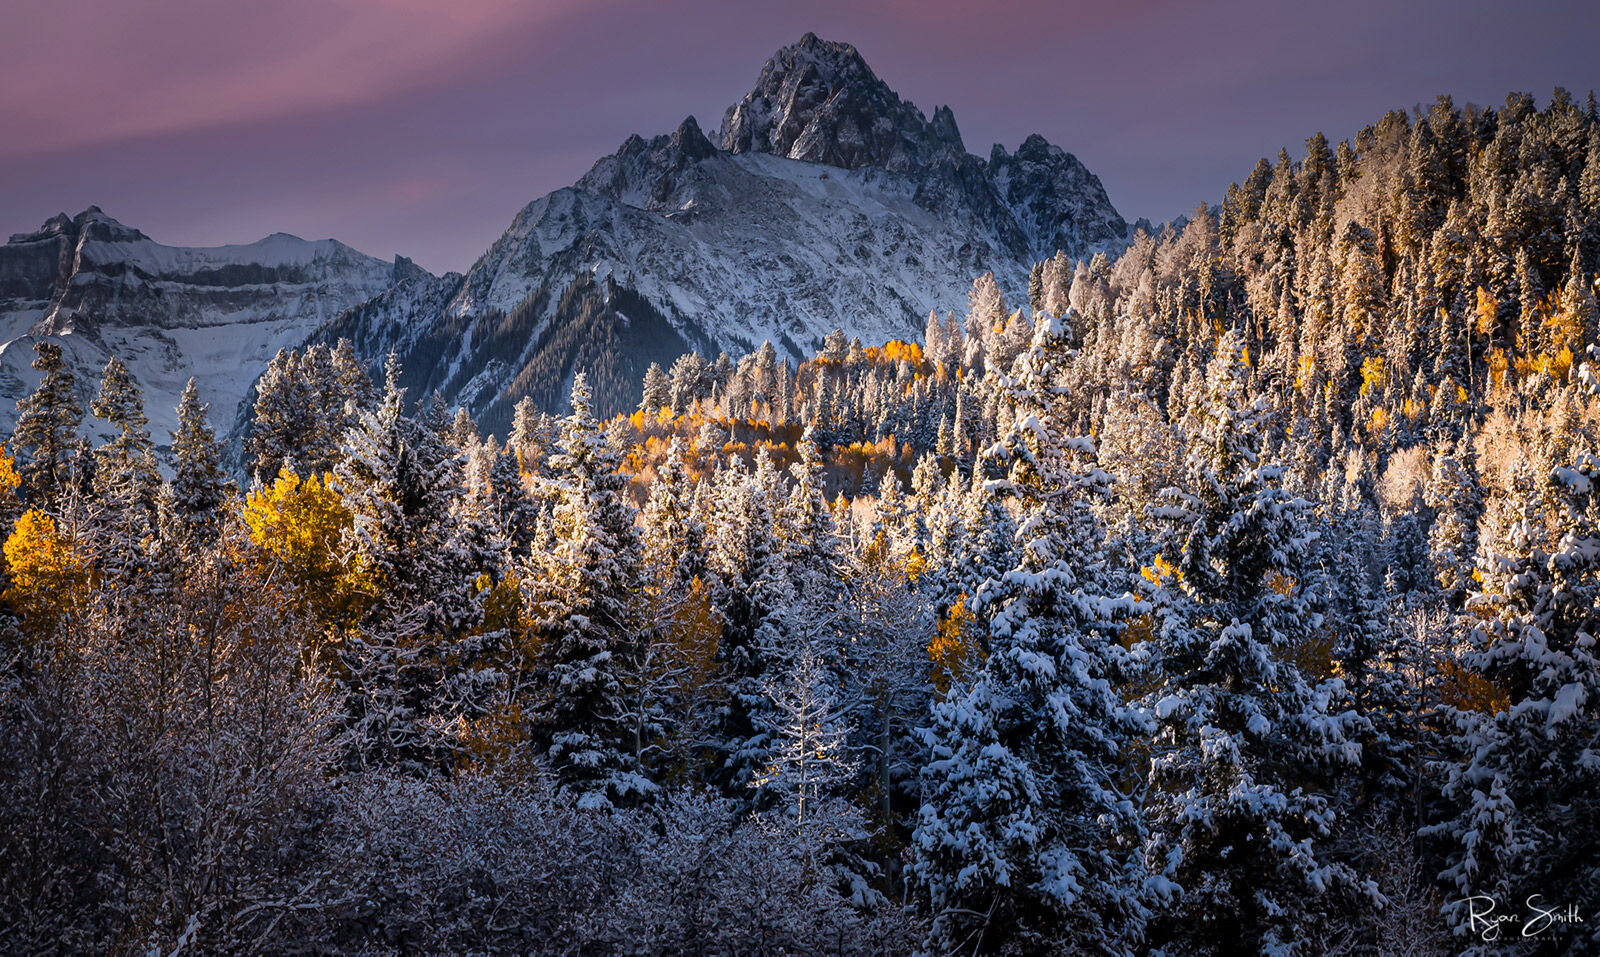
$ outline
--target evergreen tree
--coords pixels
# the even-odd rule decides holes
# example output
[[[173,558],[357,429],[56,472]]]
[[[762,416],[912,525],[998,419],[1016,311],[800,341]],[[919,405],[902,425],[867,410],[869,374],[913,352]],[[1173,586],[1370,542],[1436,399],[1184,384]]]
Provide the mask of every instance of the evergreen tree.
[[[94,416],[108,424],[115,432],[113,438],[95,451],[95,489],[99,495],[115,501],[136,504],[147,511],[152,508],[155,488],[159,483],[159,477],[151,467],[152,447],[143,405],[142,392],[120,359],[112,357],[103,371],[98,393],[89,406]]]
[[[1464,437],[1454,452],[1441,451],[1434,456],[1433,469],[1425,494],[1426,505],[1435,511],[1435,519],[1428,537],[1428,558],[1438,583],[1451,607],[1459,609],[1472,586],[1477,543],[1477,527],[1483,511],[1482,496],[1471,447]]]
[[[172,434],[172,450],[174,470],[172,485],[174,511],[200,540],[208,540],[217,532],[221,509],[230,494],[220,462],[221,450],[208,419],[208,405],[199,401],[196,379],[190,377],[178,406],[178,430]]]
[[[524,587],[536,639],[540,711],[532,728],[534,744],[563,785],[579,795],[581,804],[600,807],[649,795],[655,786],[637,772],[629,742],[633,730],[626,720],[619,671],[639,633],[635,599],[640,587],[640,547],[625,476],[595,417],[585,375],[576,376],[571,395],[572,412],[565,418],[551,463],[556,504],[550,519],[551,547],[547,554],[536,554]]]
[[[471,704],[451,700],[448,692],[460,684],[455,680],[472,665],[473,646],[457,640],[472,622],[471,571],[455,538],[451,521],[452,503],[459,490],[459,463],[431,431],[403,414],[404,390],[398,387],[399,365],[391,355],[384,394],[375,409],[362,412],[358,425],[351,430],[332,483],[351,517],[344,547],[367,598],[358,626],[346,634],[341,652],[350,765],[394,766],[418,774],[446,765],[456,749],[451,724]]]
[[[40,339],[34,345],[36,356],[30,365],[41,373],[40,385],[32,394],[18,402],[19,413],[11,444],[19,462],[18,470],[24,486],[32,497],[43,503],[53,502],[67,491],[74,478],[73,464],[77,449],[76,435],[82,412],[75,393],[75,377],[65,366],[60,345]]]
[[[1170,490],[1150,514],[1166,528],[1160,588],[1155,591],[1163,681],[1146,699],[1158,723],[1150,769],[1149,838],[1146,854],[1163,907],[1152,929],[1153,943],[1173,942],[1207,951],[1282,949],[1306,934],[1305,917],[1314,913],[1330,919],[1341,911],[1339,895],[1370,894],[1347,865],[1333,858],[1327,844],[1339,816],[1328,795],[1331,780],[1360,756],[1341,683],[1307,677],[1295,662],[1312,645],[1320,617],[1303,576],[1313,538],[1305,516],[1310,505],[1280,487],[1281,469],[1261,461],[1270,408],[1265,399],[1250,399],[1242,348],[1231,332],[1219,343],[1207,382],[1206,404],[1187,462],[1186,488]]]
[[[640,411],[652,415],[671,405],[671,380],[658,363],[652,362],[646,371],[643,382],[643,397],[639,407]]]
[[[1135,605],[1130,596],[1112,594],[1104,565],[1105,535],[1090,507],[1111,479],[1092,464],[1093,444],[1064,430],[1065,389],[1059,384],[1068,352],[1059,319],[1046,317],[1014,374],[996,380],[1015,424],[992,451],[1010,470],[1001,488],[1018,499],[1024,520],[1017,530],[1018,564],[979,586],[975,607],[989,618],[990,653],[973,685],[936,704],[928,740],[932,758],[922,774],[924,799],[915,836],[917,878],[931,898],[934,914],[932,947],[941,951],[1049,953],[1066,940],[1092,941],[1107,953],[1129,951],[1138,943],[1144,914],[1139,856],[1143,833],[1124,764],[1125,750],[1146,731],[1143,717],[1123,702],[1119,689],[1131,665],[1117,639],[1121,621]]]
[[[269,483],[278,475],[286,461],[293,460],[305,468],[302,444],[319,436],[316,384],[307,378],[300,355],[292,350],[280,350],[257,381],[250,431],[244,442],[245,459],[250,463],[251,477],[259,484]]]
[[[781,502],[772,501],[734,455],[722,470],[709,494],[714,504],[707,530],[709,563],[716,582],[715,595],[724,627],[717,657],[725,677],[728,696],[714,734],[721,765],[713,779],[730,795],[747,794],[748,785],[768,766],[777,720],[766,682],[781,672],[792,658],[788,616],[795,596],[782,545],[775,534],[775,513]]]
[[[1466,664],[1487,683],[1488,699],[1454,711],[1457,733],[1439,771],[1444,777],[1443,795],[1454,815],[1424,832],[1439,839],[1446,864],[1442,877],[1458,897],[1448,905],[1462,947],[1484,949],[1481,924],[1469,916],[1483,907],[1482,895],[1509,904],[1534,898],[1538,905],[1557,904],[1571,889],[1600,887],[1600,747],[1600,665],[1595,636],[1600,634],[1600,459],[1587,453],[1552,474],[1553,509],[1536,492],[1528,497],[1485,567],[1485,582],[1467,604],[1478,620]],[[1564,953],[1593,953],[1597,941],[1588,925],[1552,923],[1538,943]]]

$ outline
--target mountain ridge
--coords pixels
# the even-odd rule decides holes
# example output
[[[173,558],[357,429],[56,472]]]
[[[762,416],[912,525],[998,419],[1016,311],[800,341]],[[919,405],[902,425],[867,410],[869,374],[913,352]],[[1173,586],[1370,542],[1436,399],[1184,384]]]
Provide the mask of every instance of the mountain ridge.
[[[648,307],[651,346],[631,341],[621,320],[615,373],[633,375],[630,384],[596,390],[601,411],[623,411],[637,401],[638,383],[649,361],[672,362],[671,347],[749,353],[768,340],[794,360],[816,350],[832,328],[875,342],[917,334],[929,310],[961,310],[974,277],[992,270],[1004,288],[1021,293],[1031,264],[1062,250],[1074,258],[1123,249],[1131,234],[1095,176],[1075,156],[1034,134],[1013,153],[997,145],[985,159],[966,152],[952,110],[938,106],[930,119],[876,76],[853,46],[807,35],[766,60],[753,89],[726,110],[721,127],[710,136],[691,115],[669,134],[630,136],[575,182],[524,205],[503,235],[463,275],[397,286],[317,333],[322,340],[363,328],[370,338],[355,345],[375,370],[391,348],[400,354],[408,386],[458,402],[490,423],[503,423],[519,397],[509,386],[535,365],[567,381],[580,366],[578,344],[555,328],[573,318],[560,309],[567,289],[583,286],[602,301],[585,308],[592,315],[618,290],[633,298],[635,313]],[[465,381],[477,384],[471,397],[455,393]],[[568,343],[560,356],[549,353],[557,339]]]
[[[0,423],[7,427],[16,420],[16,402],[35,387],[32,342],[44,337],[59,342],[85,408],[96,387],[101,369],[112,354],[122,358],[143,390],[153,437],[161,444],[175,424],[175,407],[188,378],[193,375],[218,427],[225,432],[254,380],[277,349],[294,345],[340,313],[400,282],[428,275],[404,256],[386,263],[333,239],[307,240],[278,231],[252,243],[205,247],[166,246],[92,206],[75,216],[58,214],[33,231],[13,234],[0,249],[0,400]],[[89,419],[85,428],[94,435],[97,422]]]

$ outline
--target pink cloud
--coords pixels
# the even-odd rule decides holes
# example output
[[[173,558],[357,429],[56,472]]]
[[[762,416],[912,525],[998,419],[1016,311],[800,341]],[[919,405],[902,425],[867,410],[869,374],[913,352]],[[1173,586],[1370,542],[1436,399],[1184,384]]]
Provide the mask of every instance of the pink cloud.
[[[0,38],[0,128],[7,129],[0,156],[30,155],[128,138],[360,104],[473,70],[479,51],[509,33],[524,33],[579,7],[582,0],[544,0],[532,4],[515,0],[289,0],[216,3],[211,0],[99,3],[84,0],[14,0]]]

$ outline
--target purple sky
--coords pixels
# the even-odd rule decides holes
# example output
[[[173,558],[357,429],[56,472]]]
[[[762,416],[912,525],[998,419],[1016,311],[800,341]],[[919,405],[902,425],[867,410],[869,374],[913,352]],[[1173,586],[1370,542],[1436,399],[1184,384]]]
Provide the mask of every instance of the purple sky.
[[[0,42],[0,235],[34,229],[50,215],[94,205],[165,243],[192,245],[247,242],[281,229],[310,239],[333,236],[380,257],[403,252],[431,270],[465,269],[497,237],[523,203],[572,181],[631,133],[660,134],[693,113],[709,133],[775,49],[809,31],[855,44],[890,87],[925,110],[950,103],[969,150],[984,156],[993,141],[1012,147],[1035,131],[1085,160],[1126,218],[1165,219],[1212,199],[1282,145],[1296,153],[1318,128],[1339,140],[1393,107],[1407,108],[1449,91],[1459,101],[1499,105],[1508,90],[1533,91],[1543,103],[1558,83],[1581,95],[1599,84],[1600,3],[1463,0],[1258,0],[959,3],[952,0],[830,0],[784,3],[761,0],[229,0],[6,0]]]

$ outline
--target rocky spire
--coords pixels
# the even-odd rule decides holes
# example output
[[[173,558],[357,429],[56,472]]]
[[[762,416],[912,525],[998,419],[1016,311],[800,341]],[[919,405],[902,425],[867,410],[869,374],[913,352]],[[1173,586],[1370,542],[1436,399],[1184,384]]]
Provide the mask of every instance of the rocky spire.
[[[755,89],[725,113],[720,138],[722,149],[732,152],[760,152],[851,169],[870,166],[901,170],[930,165],[965,154],[953,115],[947,107],[937,109],[931,122],[912,103],[903,100],[871,71],[857,50],[847,43],[824,41],[809,32],[797,43],[779,50],[762,68]]]

